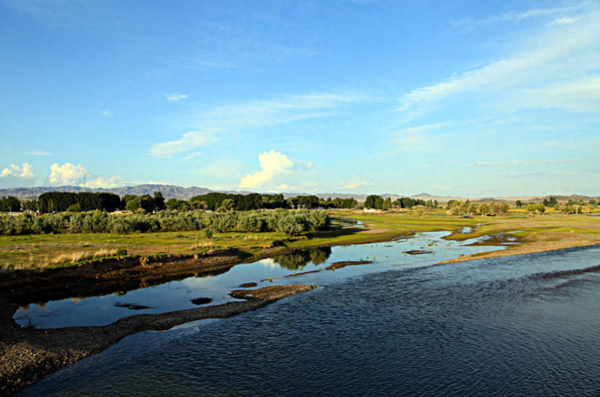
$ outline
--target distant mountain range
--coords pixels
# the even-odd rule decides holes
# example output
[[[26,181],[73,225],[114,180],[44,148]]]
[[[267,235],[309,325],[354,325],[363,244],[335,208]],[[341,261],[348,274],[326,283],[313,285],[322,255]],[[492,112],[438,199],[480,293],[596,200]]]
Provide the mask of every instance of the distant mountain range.
[[[111,188],[85,188],[77,186],[37,187],[0,189],[0,196],[14,196],[20,199],[34,199],[45,192],[105,192],[117,194],[121,197],[128,194],[135,195],[153,194],[160,191],[165,198],[189,199],[192,197],[217,191],[202,187],[184,187],[173,185],[151,184]],[[513,202],[519,200],[526,202],[534,201],[538,202],[553,196],[559,201],[578,200],[588,201],[592,199],[600,200],[600,198],[574,194],[569,196],[563,195],[531,196],[508,197],[470,198],[471,201],[478,203],[489,203],[495,201]],[[427,200],[436,200],[440,203],[444,203],[450,200],[465,200],[469,197],[439,196],[423,193],[412,195],[402,195],[386,193],[380,195],[385,198],[389,197],[393,199],[404,197]],[[359,201],[364,201],[368,195],[364,194],[336,193],[311,193],[321,198],[353,198]],[[282,194],[287,198],[310,193],[298,193],[287,192]],[[245,191],[233,191],[218,191],[227,193],[248,194],[253,192]]]
[[[133,195],[141,195],[148,194],[152,195],[156,192],[161,192],[165,198],[189,199],[194,196],[213,192],[209,189],[200,187],[191,187],[187,188],[173,185],[151,184],[142,184],[144,185],[128,186],[113,188],[85,188],[77,186],[39,187],[22,188],[0,189],[0,196],[14,196],[23,199],[33,199],[38,197],[42,194],[48,192],[104,192],[117,194],[121,197],[128,194]]]

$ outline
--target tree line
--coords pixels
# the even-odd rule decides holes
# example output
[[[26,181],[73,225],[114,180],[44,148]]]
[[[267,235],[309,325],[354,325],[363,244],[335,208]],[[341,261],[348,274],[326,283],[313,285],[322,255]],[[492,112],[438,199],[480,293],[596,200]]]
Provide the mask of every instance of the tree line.
[[[422,206],[432,208],[438,208],[439,204],[436,200],[431,200],[415,199],[407,197],[398,198],[393,201],[389,196],[384,200],[382,196],[376,195],[369,195],[366,199],[364,205],[365,208],[386,210],[395,209],[410,209],[416,206]]]
[[[161,192],[156,192],[152,195],[146,194],[139,196],[125,194],[122,198],[115,194],[109,193],[94,193],[48,192],[39,196],[37,200],[20,201],[17,197],[9,196],[0,198],[0,212],[18,212],[25,210],[42,213],[68,212],[81,212],[97,210],[112,212],[119,210],[127,210],[138,213],[149,213],[166,210],[186,211],[195,210],[207,210],[223,212],[234,210],[239,211],[245,211],[265,209],[313,209],[346,208],[351,209],[358,206],[358,202],[353,198],[333,198],[322,199],[313,195],[302,195],[285,199],[282,194],[261,194],[257,193],[241,194],[220,193],[216,192],[195,196],[188,201],[174,198],[167,200],[163,197]]]
[[[346,208],[351,209],[357,207],[358,203],[354,198],[348,198],[322,199],[315,195],[301,195],[285,199],[282,194],[266,194],[252,193],[244,195],[238,194],[212,192],[207,194],[192,197],[188,203],[192,208],[205,209],[216,211],[225,211],[233,209],[240,211],[266,209],[289,208],[287,209]],[[173,207],[185,206],[184,200],[171,199]]]
[[[320,231],[329,229],[332,221],[324,210],[294,210],[278,209],[274,211],[252,211],[240,213],[236,212],[219,213],[194,211],[190,212],[161,212],[157,214],[140,215],[136,214],[110,215],[104,211],[98,210],[87,212],[68,212],[35,216],[31,213],[25,213],[17,215],[0,215],[0,234],[9,235],[45,234],[56,233],[107,233],[126,234],[136,232],[151,232],[194,231],[205,230],[209,238],[213,232],[230,232],[234,231],[257,232],[283,232],[289,236],[293,236],[312,231]]]
[[[507,215],[510,209],[509,203],[501,202],[494,202],[491,204],[485,204],[471,203],[470,200],[463,201],[457,200],[450,200],[446,206],[447,213],[451,215],[461,216],[465,216],[477,214],[485,216],[492,215]]]

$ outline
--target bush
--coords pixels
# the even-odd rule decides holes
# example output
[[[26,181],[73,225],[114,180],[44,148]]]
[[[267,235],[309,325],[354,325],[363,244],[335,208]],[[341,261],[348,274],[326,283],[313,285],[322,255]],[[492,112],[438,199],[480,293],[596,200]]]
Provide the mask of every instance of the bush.
[[[284,217],[278,222],[277,227],[277,231],[286,233],[289,236],[295,236],[310,230],[310,223],[303,214],[292,214],[290,213]]]
[[[220,232],[230,232],[235,230],[237,225],[237,215],[233,213],[228,213],[220,215],[214,225],[215,229]]]
[[[239,228],[247,232],[261,232],[266,229],[266,224],[265,220],[256,213],[249,213],[251,214],[242,215],[240,218],[239,224]]]
[[[125,234],[129,233],[133,230],[129,221],[126,217],[119,216],[117,217],[113,217],[111,220],[111,232],[121,234]]]
[[[239,229],[249,232],[259,232],[282,231],[289,235],[296,235],[311,230],[326,230],[330,224],[330,217],[323,211],[310,211],[306,210],[294,211],[279,209],[274,211],[264,212],[251,212],[239,214],[234,212],[229,212],[222,214],[197,212],[167,212],[156,215],[110,215],[102,211],[65,213],[57,214],[45,214],[39,217],[35,217],[30,213],[15,215],[0,215],[0,234],[9,235],[19,235],[35,233],[39,234],[56,233],[66,231],[70,233],[104,233],[109,232],[121,234],[136,232],[181,231],[197,231],[207,228],[221,232],[231,232]]]
[[[326,230],[330,227],[331,221],[330,217],[325,213],[327,212],[320,210],[310,212],[310,217],[311,229],[314,231],[319,231]]]
[[[87,213],[83,220],[83,224],[82,231],[93,233],[102,233],[110,231],[109,224],[108,213],[101,211],[97,210],[91,213]]]

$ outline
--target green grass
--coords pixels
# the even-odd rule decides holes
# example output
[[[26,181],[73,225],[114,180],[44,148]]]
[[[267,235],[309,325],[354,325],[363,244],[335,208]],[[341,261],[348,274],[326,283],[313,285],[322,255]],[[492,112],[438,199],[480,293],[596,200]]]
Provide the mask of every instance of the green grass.
[[[175,255],[200,253],[212,249],[235,248],[249,257],[263,254],[274,242],[281,241],[289,248],[328,245],[355,244],[389,240],[419,232],[440,231],[450,231],[454,233],[447,239],[463,240],[490,234],[507,233],[531,241],[542,238],[549,240],[566,233],[591,236],[600,236],[600,219],[581,215],[546,214],[533,217],[524,217],[522,212],[512,213],[507,216],[487,217],[461,217],[449,216],[442,209],[420,216],[410,213],[396,213],[370,214],[335,211],[332,215],[339,218],[345,217],[363,221],[368,230],[361,229],[354,226],[344,226],[334,223],[332,230],[324,232],[317,232],[291,238],[282,233],[246,233],[242,232],[216,233],[212,240],[204,238],[202,231],[181,232],[137,233],[122,235],[108,233],[90,234],[67,234],[12,236],[0,236],[0,267],[20,269],[35,267],[43,268],[48,266],[54,258],[63,253],[86,251],[92,252],[102,249],[125,249],[129,255],[140,255],[144,256],[160,254]],[[474,232],[466,234],[460,233],[465,226],[474,227]]]

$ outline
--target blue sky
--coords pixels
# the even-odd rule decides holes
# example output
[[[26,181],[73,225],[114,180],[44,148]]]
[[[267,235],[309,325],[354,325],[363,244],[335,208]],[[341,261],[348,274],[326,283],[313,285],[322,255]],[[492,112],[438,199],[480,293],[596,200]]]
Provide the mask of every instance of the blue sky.
[[[600,4],[596,1],[499,1],[255,0],[184,1],[0,0],[0,187],[81,185],[85,174],[87,187],[111,187],[142,183],[158,183],[267,192],[277,191],[459,195],[476,197],[581,193],[600,196]]]

